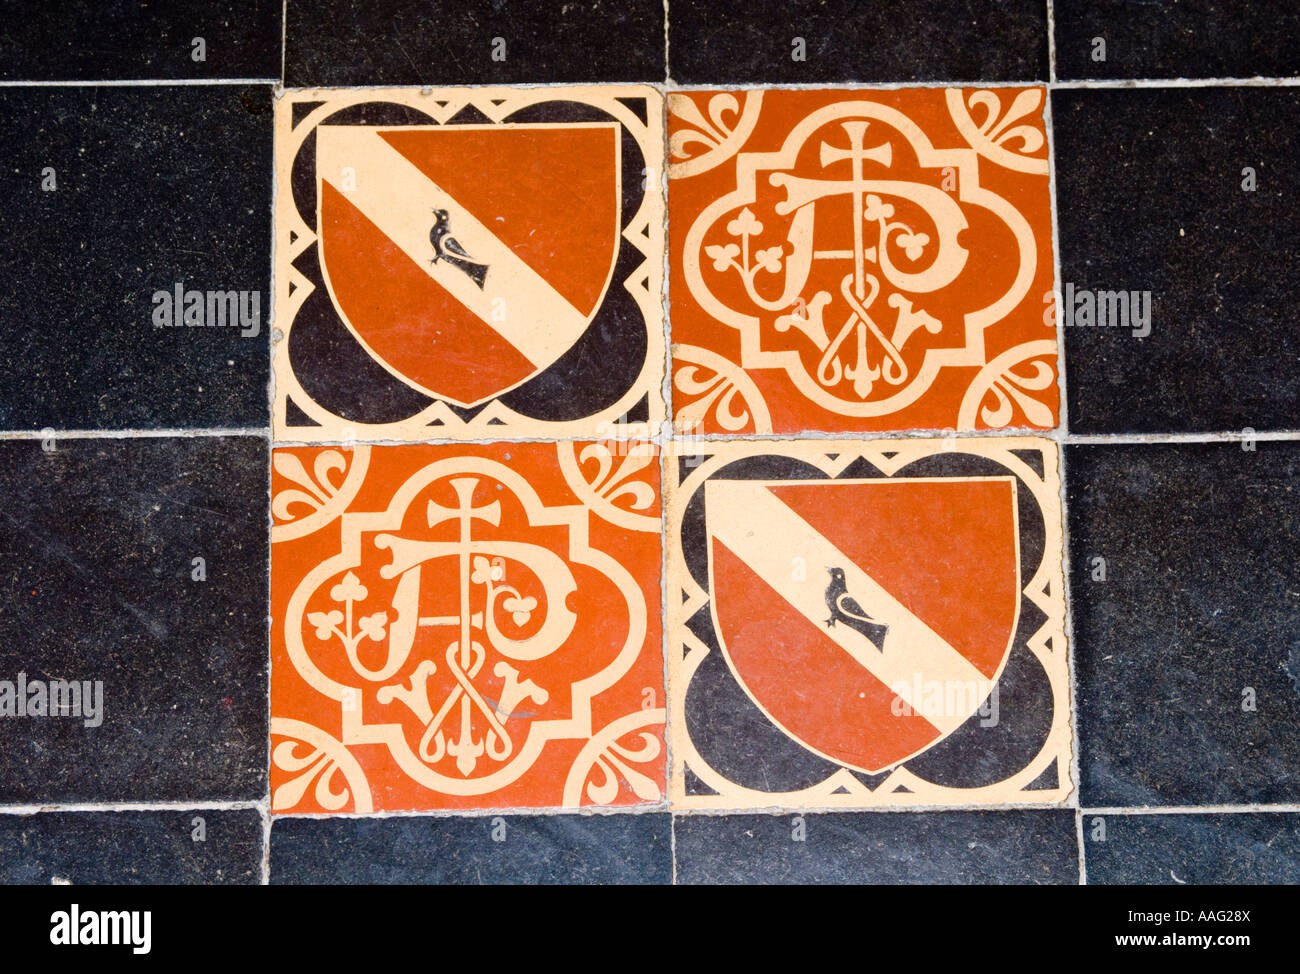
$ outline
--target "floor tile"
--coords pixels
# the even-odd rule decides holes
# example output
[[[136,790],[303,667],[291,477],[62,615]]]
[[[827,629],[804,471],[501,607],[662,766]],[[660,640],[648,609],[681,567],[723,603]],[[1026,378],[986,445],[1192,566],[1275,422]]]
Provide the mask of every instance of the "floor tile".
[[[897,813],[830,813],[795,815],[683,815],[675,817],[674,828],[678,883],[691,884],[1074,884],[1078,883],[1078,855],[1074,812],[1067,810]]]
[[[451,884],[664,884],[672,881],[670,815],[650,814],[459,817],[317,818],[275,819],[271,835],[271,882],[303,884],[366,883]]]
[[[669,60],[673,80],[686,84],[938,81],[1027,81],[1048,79],[1046,6],[1027,0],[962,0],[905,0],[885,4],[840,0],[673,0],[669,5]]]
[[[673,407],[678,424],[707,433],[1054,427],[1057,421],[1056,336],[1050,313],[1053,276],[1047,149],[1042,120],[1043,89],[908,89],[861,92],[798,90],[675,93],[669,96]]]
[[[275,354],[274,428],[278,439],[309,440],[609,436],[616,422],[659,422],[663,415],[661,96],[651,87],[609,86],[581,88],[402,90],[291,93],[277,106],[277,326],[285,332]]]
[[[660,801],[664,794],[663,691],[659,589],[661,554],[657,459],[649,445],[568,443],[280,449],[274,453],[272,557],[272,811],[291,812],[637,804]]]
[[[0,804],[257,799],[266,793],[266,712],[266,443],[258,437],[13,440],[0,442],[0,606],[0,797]],[[71,714],[54,714],[54,700],[66,701]]]
[[[131,87],[7,87],[0,90],[0,125],[27,136],[5,140],[0,149],[0,178],[10,207],[0,260],[0,430],[67,429],[247,428],[267,426],[268,353],[271,167],[270,88],[216,85]]]
[[[1056,448],[1049,440],[1004,437],[996,439],[776,442],[712,443],[670,465],[668,587],[673,802],[679,808],[792,807],[1060,802],[1070,793],[1069,696],[1061,573],[1061,525]]]
[[[1060,79],[1136,79],[1282,77],[1300,75],[1300,54],[1294,41],[1300,34],[1300,11],[1291,0],[1253,0],[1248,4],[1211,0],[1160,0],[1138,3],[1127,0],[1054,0],[1056,72]]]
[[[1089,884],[1158,885],[1190,885],[1300,884],[1300,815],[1292,813],[1174,814],[1142,815],[1100,815],[1085,813],[1083,823]]]
[[[1203,431],[1300,428],[1300,338],[1290,306],[1300,286],[1300,265],[1290,257],[1300,246],[1300,227],[1289,217],[1300,197],[1300,173],[1293,164],[1294,147],[1300,137],[1300,94],[1292,87],[1185,87],[1181,88],[1057,90],[1052,95],[1058,202],[1070,430],[1077,433]],[[1139,312],[1136,326],[1123,312]]]
[[[0,81],[79,81],[233,78],[280,79],[281,4],[232,0],[187,0],[185,4],[140,3],[135,0],[76,0],[51,4],[40,0],[13,0],[6,4],[4,33],[0,36]]]
[[[1294,555],[1300,544],[1300,443],[1262,441],[1249,450],[1233,443],[1070,447],[1066,459],[1070,532],[1071,587],[1081,743],[1082,800],[1091,806],[1270,803],[1300,801],[1300,639],[1296,625],[1300,575]]]
[[[415,3],[405,0],[288,0],[284,79],[290,87],[374,85],[485,84],[591,82],[662,82],[665,77],[664,42],[664,5],[661,0],[571,0],[509,5],[497,0],[469,0],[455,5]]]
[[[197,884],[259,884],[263,857],[263,823],[256,809],[176,811],[86,812],[47,812],[34,815],[0,814],[0,883],[44,886],[64,882],[74,885]]]

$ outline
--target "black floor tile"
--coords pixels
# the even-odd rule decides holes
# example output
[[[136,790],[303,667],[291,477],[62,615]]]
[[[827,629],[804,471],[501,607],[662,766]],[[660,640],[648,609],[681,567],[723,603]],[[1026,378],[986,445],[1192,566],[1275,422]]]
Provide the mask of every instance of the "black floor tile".
[[[59,439],[50,453],[36,439],[0,442],[0,780],[0,804],[257,799],[265,793],[267,750],[267,462],[265,441],[258,437],[202,438]],[[56,693],[82,708],[82,717],[36,713]],[[83,688],[83,702],[55,681],[75,682]]]
[[[1075,433],[1209,431],[1300,427],[1300,335],[1294,320],[1294,295],[1300,291],[1300,224],[1292,217],[1300,198],[1300,173],[1293,160],[1300,133],[1300,91],[1271,87],[1207,88],[1057,90],[1053,96],[1062,288],[1065,294],[1065,354],[1070,431]],[[1140,326],[1085,326],[1083,310],[1099,291],[1150,292],[1150,334],[1139,339]],[[1250,168],[1257,188],[1243,191]]]
[[[483,0],[438,4],[408,0],[288,0],[285,48],[285,84],[290,87],[385,85],[500,84],[558,82],[662,82],[664,78],[664,8],[661,0],[536,0],[528,4]]]
[[[1059,79],[1135,79],[1280,77],[1300,75],[1300,9],[1293,0],[1168,0],[1056,0],[1054,7],[1056,66]]]
[[[1264,442],[1250,452],[1233,443],[1069,447],[1066,461],[1074,633],[1083,803],[1093,807],[1294,802],[1300,799],[1300,525],[1300,442]]]
[[[241,78],[278,79],[280,75],[281,3],[270,0],[187,0],[183,3],[130,0],[9,0],[4,7],[4,27],[0,34],[0,80],[39,81],[64,81],[215,79]]]
[[[891,0],[868,3],[850,0],[674,0],[669,5],[669,63],[672,79],[685,84],[917,81],[1025,81],[1048,79],[1047,7],[1036,0]]]
[[[263,825],[257,810],[241,810],[216,810],[42,813],[33,815],[0,814],[0,883],[34,885],[68,882],[73,885],[200,884],[257,884],[261,876]]]
[[[0,125],[13,134],[0,147],[0,181],[9,207],[0,255],[0,429],[102,429],[267,426],[267,403],[272,129],[269,86],[200,85],[196,86],[18,87],[0,89]],[[256,293],[258,320],[254,326],[158,327],[178,285],[189,291],[246,291],[245,309],[251,320]],[[227,310],[223,300],[195,297],[205,316]]]
[[[690,884],[816,883],[925,884],[1077,884],[1078,854],[1074,813],[1067,809],[1029,811],[828,813],[795,815],[679,815],[674,823],[678,882]]]
[[[1300,884],[1300,813],[1235,813],[1231,814],[1085,815],[1083,820],[1088,884],[1195,885]]]
[[[280,818],[273,820],[271,838],[271,882],[302,884],[366,883],[459,884],[664,884],[672,880],[669,814],[623,814],[603,815],[489,816],[482,817]]]

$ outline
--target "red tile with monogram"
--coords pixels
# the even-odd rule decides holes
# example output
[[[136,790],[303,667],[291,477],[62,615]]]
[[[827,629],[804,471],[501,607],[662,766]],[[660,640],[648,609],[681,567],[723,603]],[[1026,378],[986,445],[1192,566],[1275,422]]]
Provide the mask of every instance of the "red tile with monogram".
[[[553,444],[283,448],[273,453],[271,772],[272,810],[277,813],[614,805],[658,802],[664,793],[663,700],[659,575],[661,554],[658,458],[647,444],[565,443]]]
[[[1057,359],[1047,150],[1041,88],[925,89],[860,91],[785,90],[675,93],[669,96],[669,198],[674,414],[680,425],[708,433],[1053,428],[1058,418]]]

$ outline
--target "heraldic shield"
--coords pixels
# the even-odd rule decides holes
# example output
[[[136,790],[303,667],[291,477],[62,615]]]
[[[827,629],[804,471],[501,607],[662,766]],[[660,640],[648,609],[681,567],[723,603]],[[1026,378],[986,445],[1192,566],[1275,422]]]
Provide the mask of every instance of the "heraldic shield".
[[[762,482],[713,480],[704,489],[713,621],[726,661],[739,684],[774,725],[805,747],[843,766],[875,775],[928,749],[962,726],[987,699],[1005,666],[1018,623],[1021,587],[1015,478],[976,477]]]
[[[556,362],[585,332],[609,286],[619,249],[621,194],[619,127],[610,121],[585,123],[390,127],[322,124],[317,131],[318,214],[323,272],[333,303],[351,331],[376,361],[412,388],[468,408],[520,385]]]

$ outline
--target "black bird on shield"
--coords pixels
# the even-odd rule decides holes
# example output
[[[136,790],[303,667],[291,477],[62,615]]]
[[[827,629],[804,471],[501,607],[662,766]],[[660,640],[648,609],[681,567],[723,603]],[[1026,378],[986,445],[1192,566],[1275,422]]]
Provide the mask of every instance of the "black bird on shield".
[[[827,607],[831,614],[827,622],[828,628],[832,628],[838,622],[842,622],[867,638],[880,652],[884,651],[883,643],[889,627],[874,620],[847,591],[847,584],[844,570],[839,567],[827,567],[831,580],[826,590],[825,595]]]

